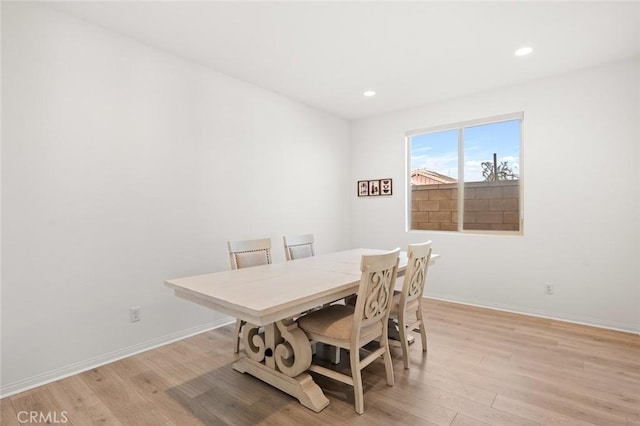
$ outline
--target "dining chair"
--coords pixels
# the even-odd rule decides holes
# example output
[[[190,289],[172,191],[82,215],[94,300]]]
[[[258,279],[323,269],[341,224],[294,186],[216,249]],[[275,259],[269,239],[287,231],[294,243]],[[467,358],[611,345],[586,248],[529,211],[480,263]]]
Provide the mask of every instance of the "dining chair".
[[[408,246],[408,264],[403,278],[402,290],[394,293],[389,322],[396,321],[399,333],[399,340],[389,339],[390,345],[402,347],[404,368],[408,370],[410,365],[409,354],[409,331],[420,331],[423,352],[427,352],[427,340],[422,308],[422,301],[432,249],[431,248],[432,241],[419,244],[412,244]]]
[[[393,387],[394,379],[388,340],[388,330],[387,325],[398,268],[399,248],[381,255],[363,255],[361,259],[361,276],[355,306],[343,305],[331,305],[297,319],[298,326],[313,340],[349,350],[351,371],[351,376],[336,371],[313,363],[309,370],[354,387],[355,411],[359,414],[364,413],[363,383],[360,371],[382,355],[384,361],[387,385]],[[379,340],[378,347],[362,359],[360,359],[360,349],[374,340]]]
[[[228,248],[232,270],[268,264],[272,264],[271,249],[271,238],[262,238],[264,239],[233,241],[228,241]],[[241,337],[240,333],[245,322],[237,318],[235,329],[234,353],[239,353],[239,345]]]
[[[287,261],[304,258],[315,256],[314,243],[314,234],[304,234],[306,235],[284,236],[283,239],[286,259]],[[340,364],[340,348],[336,347],[337,348],[331,348],[329,355],[330,361],[335,365]],[[313,353],[316,354],[316,349],[315,342],[313,342]],[[305,314],[319,308],[315,308],[301,314]],[[330,305],[329,302],[322,307],[326,307]]]
[[[286,260],[292,260],[314,256],[315,255],[314,248],[314,238],[313,234],[304,234],[306,235],[290,236],[284,236],[283,238]]]

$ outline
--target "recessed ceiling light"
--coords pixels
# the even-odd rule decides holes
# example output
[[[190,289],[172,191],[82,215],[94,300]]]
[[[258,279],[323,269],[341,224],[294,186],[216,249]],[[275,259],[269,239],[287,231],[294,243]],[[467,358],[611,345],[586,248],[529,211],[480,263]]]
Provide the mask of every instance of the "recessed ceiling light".
[[[367,90],[362,94],[366,97],[372,97],[376,95],[376,92],[372,90]]]
[[[530,47],[526,46],[518,49],[513,53],[517,56],[524,56],[529,54],[534,50]]]

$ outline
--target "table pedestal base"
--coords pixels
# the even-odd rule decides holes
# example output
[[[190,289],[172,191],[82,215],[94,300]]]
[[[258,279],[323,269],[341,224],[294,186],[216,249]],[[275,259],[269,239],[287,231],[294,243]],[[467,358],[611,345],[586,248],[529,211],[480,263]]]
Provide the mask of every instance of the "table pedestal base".
[[[290,377],[249,358],[243,357],[233,364],[233,369],[242,373],[247,373],[296,398],[304,406],[318,413],[329,404],[329,400],[325,396],[320,388],[308,373],[302,373],[295,377]]]
[[[399,345],[400,339],[401,341],[399,330],[399,326],[397,320],[390,318],[388,326],[388,338],[391,343],[397,342]],[[413,344],[415,340],[414,336],[408,333],[407,339],[409,345]]]

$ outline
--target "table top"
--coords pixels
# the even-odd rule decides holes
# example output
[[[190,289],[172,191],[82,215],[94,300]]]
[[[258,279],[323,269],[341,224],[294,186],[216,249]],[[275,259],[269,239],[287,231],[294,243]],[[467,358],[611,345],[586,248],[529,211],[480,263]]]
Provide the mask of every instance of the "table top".
[[[358,287],[361,275],[360,266],[362,255],[379,254],[389,252],[385,250],[367,249],[355,249],[290,261],[235,270],[231,270],[165,281],[165,285],[174,289],[177,296],[260,326],[290,317],[304,311],[355,293]],[[404,271],[407,264],[407,252],[400,252],[399,271]]]

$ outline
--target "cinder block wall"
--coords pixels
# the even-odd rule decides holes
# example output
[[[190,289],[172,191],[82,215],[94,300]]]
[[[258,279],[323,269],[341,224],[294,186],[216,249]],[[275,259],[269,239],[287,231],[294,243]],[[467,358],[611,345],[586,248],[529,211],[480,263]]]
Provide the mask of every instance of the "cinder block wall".
[[[465,184],[465,202],[464,223],[463,230],[486,230],[519,231],[519,181],[480,182],[470,182]],[[421,230],[443,230],[456,231],[458,227],[458,221],[457,184],[440,184],[436,185],[412,185],[412,197],[411,228]]]

